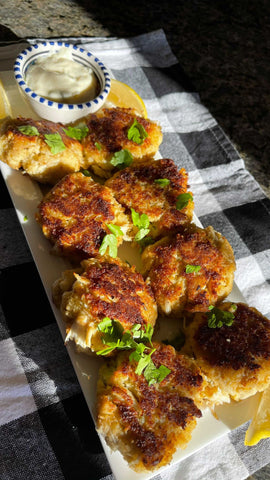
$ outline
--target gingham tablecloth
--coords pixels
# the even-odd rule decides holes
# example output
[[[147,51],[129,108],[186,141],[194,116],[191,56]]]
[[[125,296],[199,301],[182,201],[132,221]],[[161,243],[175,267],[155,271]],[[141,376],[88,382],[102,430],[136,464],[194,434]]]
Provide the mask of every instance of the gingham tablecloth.
[[[1,202],[0,217],[0,410],[0,480],[88,480],[113,479],[111,472],[57,326],[4,182],[1,176],[0,193]],[[160,122],[164,136],[160,150],[161,156],[171,158],[188,172],[195,203],[195,212],[204,226],[211,225],[227,237],[234,250],[237,266],[235,279],[248,304],[257,308],[267,316],[270,310],[270,202],[245,168],[243,161],[211,114],[200,102],[199,96],[194,92],[172,52],[162,29],[154,32],[129,39],[85,38],[67,40],[83,44],[107,64],[116,78],[130,85],[144,98],[149,117]],[[270,440],[264,440],[251,449],[244,446],[246,424],[155,477],[159,480],[242,480],[270,462]],[[20,44],[7,44],[0,48],[0,70],[11,68],[15,55],[22,48]]]

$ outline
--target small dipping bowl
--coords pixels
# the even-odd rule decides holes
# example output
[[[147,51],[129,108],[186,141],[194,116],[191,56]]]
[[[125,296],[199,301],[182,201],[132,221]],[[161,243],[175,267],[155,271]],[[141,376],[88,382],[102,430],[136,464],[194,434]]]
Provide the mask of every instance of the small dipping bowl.
[[[47,41],[27,47],[17,57],[14,64],[14,73],[16,81],[28,100],[32,108],[39,117],[55,122],[70,123],[75,121],[82,117],[95,112],[103,106],[110,91],[111,85],[111,79],[110,74],[106,66],[92,53],[78,46],[61,41]],[[46,98],[39,95],[28,86],[25,80],[27,70],[36,60],[42,56],[48,56],[59,51],[63,47],[71,51],[72,60],[86,67],[91,68],[96,77],[99,84],[99,94],[93,99],[80,103],[63,103]]]

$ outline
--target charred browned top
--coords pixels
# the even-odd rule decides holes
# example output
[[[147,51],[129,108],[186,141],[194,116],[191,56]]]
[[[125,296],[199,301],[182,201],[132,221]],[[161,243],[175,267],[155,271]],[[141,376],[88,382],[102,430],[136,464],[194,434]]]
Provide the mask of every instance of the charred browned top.
[[[124,429],[128,434],[130,441],[134,442],[145,466],[149,469],[162,462],[163,457],[168,453],[168,447],[172,453],[174,449],[170,445],[170,436],[175,434],[175,428],[185,430],[191,421],[202,416],[201,412],[194,402],[190,388],[199,389],[202,381],[198,368],[193,369],[191,360],[176,352],[171,346],[155,343],[156,350],[151,358],[157,368],[161,363],[171,369],[171,373],[159,384],[153,384],[149,386],[144,376],[135,374],[136,362],[129,362],[128,353],[123,354],[122,358],[117,367],[116,373],[113,377],[118,385],[113,382],[112,388],[113,402],[117,407]],[[117,383],[122,374],[124,387],[120,386],[123,382]],[[133,401],[133,394],[136,398],[136,402]],[[180,367],[179,373],[176,371]]]
[[[104,109],[101,114],[90,114],[86,120],[89,131],[86,137],[83,141],[83,143],[86,148],[90,146],[92,148],[97,142],[108,152],[113,153],[122,149],[124,145],[127,150],[129,145],[137,145],[132,140],[128,140],[127,133],[133,123],[135,118],[144,128],[149,135],[143,142],[146,146],[151,143],[151,132],[153,124],[150,120],[144,118],[136,115],[132,108],[112,108],[110,109]]]
[[[219,328],[209,328],[206,314],[202,315],[202,320],[194,336],[195,341],[201,356],[205,359],[212,365],[228,367],[237,370],[244,367],[253,370],[260,368],[260,361],[264,359],[270,360],[270,321],[255,309],[245,304],[237,303],[237,309],[234,314],[234,320],[231,326],[224,325]]]
[[[225,238],[223,238],[224,245],[226,244],[227,251],[232,253],[224,255],[224,248],[221,248],[221,244],[214,240],[208,229],[202,229],[191,224],[187,228],[183,228],[175,237],[169,237],[162,242],[149,248],[154,258],[150,273],[151,284],[154,291],[155,295],[164,294],[170,296],[170,282],[164,282],[164,279],[173,278],[175,274],[184,279],[185,283],[185,293],[186,297],[185,310],[190,311],[203,311],[207,310],[210,304],[215,302],[218,298],[220,285],[225,281],[229,264],[234,265],[233,254],[231,248]],[[200,270],[195,274],[186,272],[186,265],[192,265],[199,266]]]
[[[39,212],[37,218],[43,229],[44,234],[61,249],[68,249],[69,254],[76,253],[83,258],[97,253],[103,238],[109,231],[105,223],[112,223],[115,217],[115,202],[108,188],[97,183],[80,173],[76,173],[65,176],[47,195],[39,205]]]
[[[157,224],[158,233],[167,234],[177,229],[178,227],[191,221],[193,210],[193,203],[191,200],[186,207],[180,210],[176,208],[178,195],[186,193],[188,188],[188,175],[184,168],[179,170],[173,160],[169,159],[161,159],[159,160],[150,160],[134,164],[118,172],[110,179],[106,183],[109,187],[113,189],[116,199],[124,206],[127,213],[133,208],[140,214],[144,213],[148,215],[150,222]],[[167,184],[162,186],[156,181],[164,179],[168,180]]]
[[[119,321],[125,329],[129,329],[135,324],[139,324],[143,325],[147,324],[147,307],[151,301],[151,308],[154,301],[153,294],[150,287],[144,282],[142,275],[138,273],[123,262],[117,259],[111,259],[109,262],[105,260],[94,264],[90,264],[82,274],[82,278],[87,279],[88,283],[84,293],[84,299],[91,309],[91,314],[95,317],[101,320],[106,317]]]

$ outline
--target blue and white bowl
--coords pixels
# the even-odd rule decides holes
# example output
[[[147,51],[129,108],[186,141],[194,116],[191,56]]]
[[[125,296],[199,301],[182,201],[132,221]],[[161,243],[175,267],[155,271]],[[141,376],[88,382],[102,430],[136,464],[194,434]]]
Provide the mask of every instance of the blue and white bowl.
[[[14,64],[14,72],[16,81],[29,101],[31,106],[39,117],[56,122],[69,123],[87,115],[95,112],[103,106],[110,91],[111,85],[111,76],[106,66],[92,53],[78,46],[61,41],[48,41],[30,46],[21,52],[17,57]],[[67,48],[71,51],[72,59],[84,66],[90,67],[97,77],[100,86],[100,90],[98,96],[92,100],[77,104],[62,103],[42,97],[32,90],[27,84],[25,80],[27,69],[31,65],[41,56],[50,55],[58,51],[63,47]]]

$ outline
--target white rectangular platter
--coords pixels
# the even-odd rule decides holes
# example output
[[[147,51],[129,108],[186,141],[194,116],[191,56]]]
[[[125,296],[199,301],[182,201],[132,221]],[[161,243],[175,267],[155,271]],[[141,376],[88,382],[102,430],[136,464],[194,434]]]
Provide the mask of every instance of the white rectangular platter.
[[[39,185],[27,176],[10,168],[0,161],[0,168],[8,189],[21,226],[29,246],[57,323],[64,341],[65,335],[65,328],[59,311],[52,302],[51,295],[51,287],[53,282],[60,277],[62,272],[71,266],[68,261],[50,254],[51,247],[48,241],[43,235],[40,227],[35,220],[35,214],[37,210],[37,206],[43,196]],[[217,408],[215,417],[208,409],[204,411],[193,433],[192,439],[185,450],[177,450],[173,458],[171,465],[181,461],[197,451],[250,419],[258,398],[255,396],[241,402],[224,406]],[[91,414],[95,422],[96,385],[98,369],[102,359],[88,356],[82,353],[77,353],[72,344],[68,343],[66,347]],[[13,116],[21,116],[37,118],[19,91],[13,77],[13,72],[0,72],[0,78],[4,87],[0,93],[5,96],[7,111],[10,107]],[[100,439],[116,480],[147,480],[161,471],[139,474],[130,469],[119,452],[112,452],[101,437]],[[244,301],[243,296],[235,284],[229,298],[233,301]],[[128,253],[123,250],[122,255]],[[195,222],[199,223],[195,216]]]

